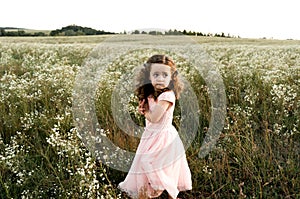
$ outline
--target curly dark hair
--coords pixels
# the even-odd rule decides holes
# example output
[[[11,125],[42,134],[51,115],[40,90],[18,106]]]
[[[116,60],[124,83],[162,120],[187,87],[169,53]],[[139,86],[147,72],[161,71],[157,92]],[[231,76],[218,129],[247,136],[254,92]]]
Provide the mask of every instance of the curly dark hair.
[[[181,93],[183,89],[183,84],[179,76],[177,71],[176,66],[172,59],[165,55],[163,55],[158,54],[150,57],[138,73],[136,77],[136,88],[135,93],[139,100],[145,99],[146,104],[148,102],[147,97],[151,95],[153,96],[155,100],[156,100],[159,95],[163,92],[170,90],[172,90],[175,94],[176,99],[179,99]],[[172,78],[171,76],[171,81],[168,87],[164,89],[156,91],[151,83],[150,78],[151,65],[155,63],[157,63],[164,64],[170,66],[171,70]]]

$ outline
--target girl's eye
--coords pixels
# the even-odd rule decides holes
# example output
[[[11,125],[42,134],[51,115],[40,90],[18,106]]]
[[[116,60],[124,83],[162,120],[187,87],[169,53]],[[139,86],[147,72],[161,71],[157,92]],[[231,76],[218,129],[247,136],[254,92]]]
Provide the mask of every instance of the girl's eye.
[[[160,74],[155,73],[154,72],[153,77],[157,78],[159,75]],[[166,74],[162,74],[162,77],[165,78],[169,75],[165,73]]]

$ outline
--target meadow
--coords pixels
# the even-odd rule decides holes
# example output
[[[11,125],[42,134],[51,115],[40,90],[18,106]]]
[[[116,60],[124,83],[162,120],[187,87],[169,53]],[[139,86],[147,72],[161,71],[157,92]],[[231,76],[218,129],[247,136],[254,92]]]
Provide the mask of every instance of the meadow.
[[[190,37],[193,41],[199,44],[215,61],[224,83],[226,95],[226,114],[224,127],[216,144],[216,148],[203,158],[198,158],[199,149],[208,130],[211,113],[211,103],[209,97],[209,89],[204,79],[184,58],[171,53],[171,57],[175,60],[181,73],[190,83],[198,99],[199,126],[195,138],[186,152],[190,168],[192,172],[193,190],[179,194],[183,198],[300,198],[300,41],[255,39],[199,37]],[[111,36],[80,36],[76,37],[0,37],[0,198],[128,198],[117,189],[117,184],[125,178],[126,173],[112,168],[95,158],[82,142],[74,121],[72,105],[73,99],[73,92],[76,76],[95,47]],[[102,126],[101,132],[122,149],[134,151],[140,140],[124,133],[115,123],[111,108],[111,98],[114,87],[125,71],[133,69],[150,55],[158,51],[150,49],[132,51],[117,58],[109,65],[99,81],[94,102],[98,121]],[[143,125],[143,118],[137,114],[135,97],[129,105],[131,116],[137,124]],[[181,118],[178,106],[174,116],[174,124],[177,128]],[[159,198],[166,198],[165,194]]]

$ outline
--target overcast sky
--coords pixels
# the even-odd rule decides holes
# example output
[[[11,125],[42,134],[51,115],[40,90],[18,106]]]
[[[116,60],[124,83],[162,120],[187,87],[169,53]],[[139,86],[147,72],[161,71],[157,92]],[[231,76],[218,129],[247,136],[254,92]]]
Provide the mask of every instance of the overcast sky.
[[[299,26],[300,14],[300,0],[184,0],[180,1],[174,0],[151,0],[146,1],[140,0],[52,0],[45,1],[41,0],[1,0],[0,19],[0,27],[16,27],[43,30],[48,30],[59,29],[62,27],[73,24],[93,28],[99,30],[118,32],[129,31],[137,29],[151,28],[172,29],[202,32],[205,33],[227,33],[245,38],[261,38],[263,37],[279,39],[300,39],[300,30]]]

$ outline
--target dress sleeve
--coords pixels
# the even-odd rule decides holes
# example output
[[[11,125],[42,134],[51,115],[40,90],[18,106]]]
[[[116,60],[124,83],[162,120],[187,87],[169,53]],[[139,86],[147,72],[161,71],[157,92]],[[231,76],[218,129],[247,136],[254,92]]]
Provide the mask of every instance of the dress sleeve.
[[[165,101],[172,102],[170,103],[175,104],[175,95],[173,91],[167,91],[165,92],[164,92],[158,96],[158,101],[164,100]]]

